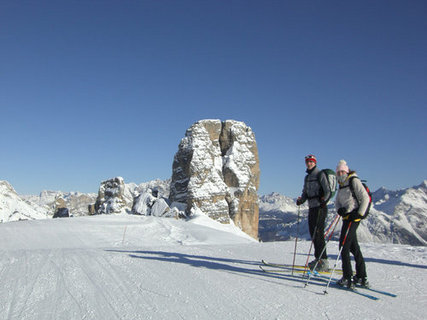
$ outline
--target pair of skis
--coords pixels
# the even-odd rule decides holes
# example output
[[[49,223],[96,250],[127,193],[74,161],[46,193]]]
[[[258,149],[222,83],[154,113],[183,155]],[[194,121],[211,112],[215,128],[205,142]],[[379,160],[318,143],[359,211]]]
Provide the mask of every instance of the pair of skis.
[[[313,276],[317,279],[321,281],[327,282],[330,278],[331,271],[313,271],[309,269],[305,266],[300,265],[282,264],[270,263],[262,259],[262,263],[259,267],[263,272],[272,273],[290,273],[293,269],[293,272],[302,273],[307,273],[307,276]],[[340,286],[334,282],[331,282],[332,286],[335,288],[352,292],[356,294],[360,295],[375,301],[380,299],[380,298],[369,293],[370,292],[376,293],[391,297],[397,297],[397,295],[389,292],[376,289],[372,288],[367,288],[360,286],[354,289],[349,289]],[[337,270],[336,268],[335,272],[342,274],[342,270]]]
[[[306,273],[310,272],[310,268],[309,270],[308,267],[301,265],[282,264],[278,264],[270,263],[264,260],[262,260],[262,265],[259,265],[260,269],[266,272],[272,272],[285,273],[293,270],[294,268],[293,272],[300,273]],[[316,271],[315,274],[330,274],[330,271]],[[341,274],[342,274],[342,270],[335,270],[336,273]],[[264,267],[271,267],[276,269],[268,269]]]

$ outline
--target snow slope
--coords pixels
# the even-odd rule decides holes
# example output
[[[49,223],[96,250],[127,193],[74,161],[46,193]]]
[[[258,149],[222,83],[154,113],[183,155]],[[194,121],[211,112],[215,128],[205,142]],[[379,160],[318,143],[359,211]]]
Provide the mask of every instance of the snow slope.
[[[0,223],[5,222],[25,220],[32,219],[47,219],[48,217],[46,210],[42,207],[35,204],[29,203],[25,201],[19,196],[11,185],[6,181],[0,179]]]
[[[292,263],[294,241],[267,243],[255,242],[231,225],[225,226],[200,216],[190,221],[131,215],[104,215],[58,219],[36,220],[0,224],[0,319],[20,320],[37,319],[243,319],[380,319],[423,319],[427,310],[426,287],[427,248],[388,244],[363,244],[362,249],[366,258],[369,277],[373,286],[397,294],[396,298],[376,293],[380,300],[374,301],[358,294],[330,287],[328,295],[323,295],[323,283],[316,281],[305,288],[301,277],[283,273],[263,273],[258,266],[260,259]],[[302,240],[298,245],[297,263],[304,264],[310,243]],[[334,241],[328,248],[330,259],[336,258],[337,245]]]

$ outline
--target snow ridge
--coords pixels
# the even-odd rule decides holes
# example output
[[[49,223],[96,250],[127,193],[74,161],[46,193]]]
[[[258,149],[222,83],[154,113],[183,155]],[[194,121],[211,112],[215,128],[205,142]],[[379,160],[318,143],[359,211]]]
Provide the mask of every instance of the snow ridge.
[[[0,222],[7,222],[24,220],[43,219],[49,218],[48,217],[46,210],[42,207],[35,204],[28,203],[20,197],[18,195],[12,186],[6,181],[0,180]]]

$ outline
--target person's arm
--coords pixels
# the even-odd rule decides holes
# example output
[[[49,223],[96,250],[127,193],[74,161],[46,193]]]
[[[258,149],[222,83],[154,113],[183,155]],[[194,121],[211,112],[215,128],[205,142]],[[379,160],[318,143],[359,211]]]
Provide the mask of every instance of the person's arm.
[[[329,200],[331,193],[329,189],[329,184],[327,180],[326,174],[323,171],[320,175],[320,179],[319,179],[321,187],[323,191],[323,199],[321,199],[321,202],[325,202],[328,200]]]
[[[363,217],[369,204],[369,196],[360,179],[356,178],[351,181],[353,187],[354,193],[355,196],[359,206],[357,210],[358,215],[362,217]]]
[[[298,197],[297,202],[298,205],[300,205],[304,203],[307,199],[308,195],[307,197],[306,188],[306,182],[307,178],[304,179],[304,184],[302,192],[300,197]]]

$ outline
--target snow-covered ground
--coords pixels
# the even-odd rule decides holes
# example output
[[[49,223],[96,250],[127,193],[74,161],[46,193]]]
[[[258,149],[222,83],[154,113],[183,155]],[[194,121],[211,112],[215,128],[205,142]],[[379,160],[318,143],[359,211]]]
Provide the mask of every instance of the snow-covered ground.
[[[231,226],[224,226],[200,216],[189,222],[173,219],[124,215],[97,216],[13,222],[0,225],[0,319],[32,319],[280,319],[424,319],[427,311],[427,248],[388,244],[363,244],[362,249],[366,259],[369,278],[373,287],[396,294],[397,298],[370,292],[381,299],[375,301],[352,292],[330,287],[328,296],[323,294],[324,284],[316,281],[304,289],[304,281],[298,276],[293,277],[288,273],[264,273],[258,268],[261,259],[285,263],[293,262],[294,241],[259,243],[252,240]],[[310,243],[302,240],[298,245],[297,263],[304,264]],[[328,246],[330,260],[335,259],[338,251],[336,241]]]

